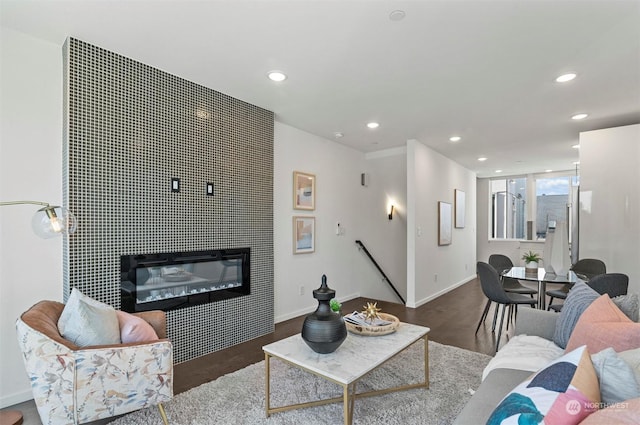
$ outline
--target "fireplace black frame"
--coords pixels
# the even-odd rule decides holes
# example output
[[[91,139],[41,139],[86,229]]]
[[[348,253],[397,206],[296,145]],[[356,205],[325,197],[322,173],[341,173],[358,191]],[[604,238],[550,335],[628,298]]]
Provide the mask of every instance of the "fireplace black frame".
[[[250,294],[250,248],[233,248],[228,249],[164,253],[122,255],[120,263],[121,281],[121,309],[126,312],[135,312],[155,310],[173,310],[243,296]],[[145,297],[152,287],[144,284],[148,278],[150,269],[161,267],[177,267],[200,263],[222,261],[237,262],[240,261],[240,279],[233,283],[227,284],[214,288],[200,288],[202,292],[170,295],[165,299],[157,299],[141,302],[140,297]],[[177,287],[184,286],[184,282],[178,281],[173,285],[164,285],[169,287],[173,286]],[[200,286],[209,286],[214,282],[209,282],[205,284],[199,283]]]

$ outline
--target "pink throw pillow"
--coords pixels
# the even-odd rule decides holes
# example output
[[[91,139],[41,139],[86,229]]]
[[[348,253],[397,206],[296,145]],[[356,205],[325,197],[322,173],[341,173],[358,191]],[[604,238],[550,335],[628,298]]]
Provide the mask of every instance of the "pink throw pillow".
[[[600,425],[604,424],[611,425],[637,425],[640,418],[640,398],[636,398],[612,404],[594,413],[584,420],[580,425]]]
[[[116,311],[120,329],[121,339],[123,343],[142,342],[154,341],[159,339],[155,331],[151,325],[143,319],[128,313],[119,310]]]
[[[569,352],[582,345],[587,345],[589,352],[596,353],[606,348],[611,347],[617,352],[638,348],[640,344],[640,324],[632,321],[612,302],[608,295],[604,294],[594,301],[583,313],[580,317],[567,344],[566,352]]]

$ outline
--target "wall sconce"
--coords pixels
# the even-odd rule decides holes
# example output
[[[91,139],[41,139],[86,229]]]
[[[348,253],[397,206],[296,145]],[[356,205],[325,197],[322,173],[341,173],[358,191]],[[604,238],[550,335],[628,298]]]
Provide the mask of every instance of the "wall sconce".
[[[58,206],[52,206],[47,203],[36,201],[9,201],[5,202],[0,202],[0,206],[16,205],[27,204],[44,206],[34,213],[31,223],[34,233],[40,237],[45,239],[54,237],[61,234],[73,234],[77,228],[77,221],[75,216],[66,208]]]
[[[391,220],[393,219],[394,206],[395,205],[391,204],[388,215],[388,219]]]

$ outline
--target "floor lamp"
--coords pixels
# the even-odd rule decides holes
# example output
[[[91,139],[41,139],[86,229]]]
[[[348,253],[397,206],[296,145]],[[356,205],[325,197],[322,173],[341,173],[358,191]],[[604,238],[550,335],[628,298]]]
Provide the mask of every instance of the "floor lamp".
[[[6,202],[0,202],[0,206],[20,205],[24,204],[41,206],[34,215],[31,222],[34,233],[42,238],[50,238],[64,234],[73,234],[77,228],[77,221],[74,215],[68,209],[58,206],[52,206],[47,203],[36,201],[8,201]],[[2,410],[0,413],[0,425],[20,425],[23,421],[23,416],[21,412],[17,410]]]

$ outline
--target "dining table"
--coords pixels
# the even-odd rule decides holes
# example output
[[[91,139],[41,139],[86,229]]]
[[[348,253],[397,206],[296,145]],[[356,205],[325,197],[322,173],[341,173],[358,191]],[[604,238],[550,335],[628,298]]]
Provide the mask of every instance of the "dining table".
[[[537,268],[537,271],[525,268],[526,267],[513,267],[505,270],[501,274],[502,276],[526,281],[534,281],[538,283],[538,297],[537,304],[538,308],[543,310],[546,309],[546,287],[547,283],[564,284],[570,284],[572,285],[580,279],[573,271],[569,271],[566,273],[554,273],[548,272],[542,267]]]

